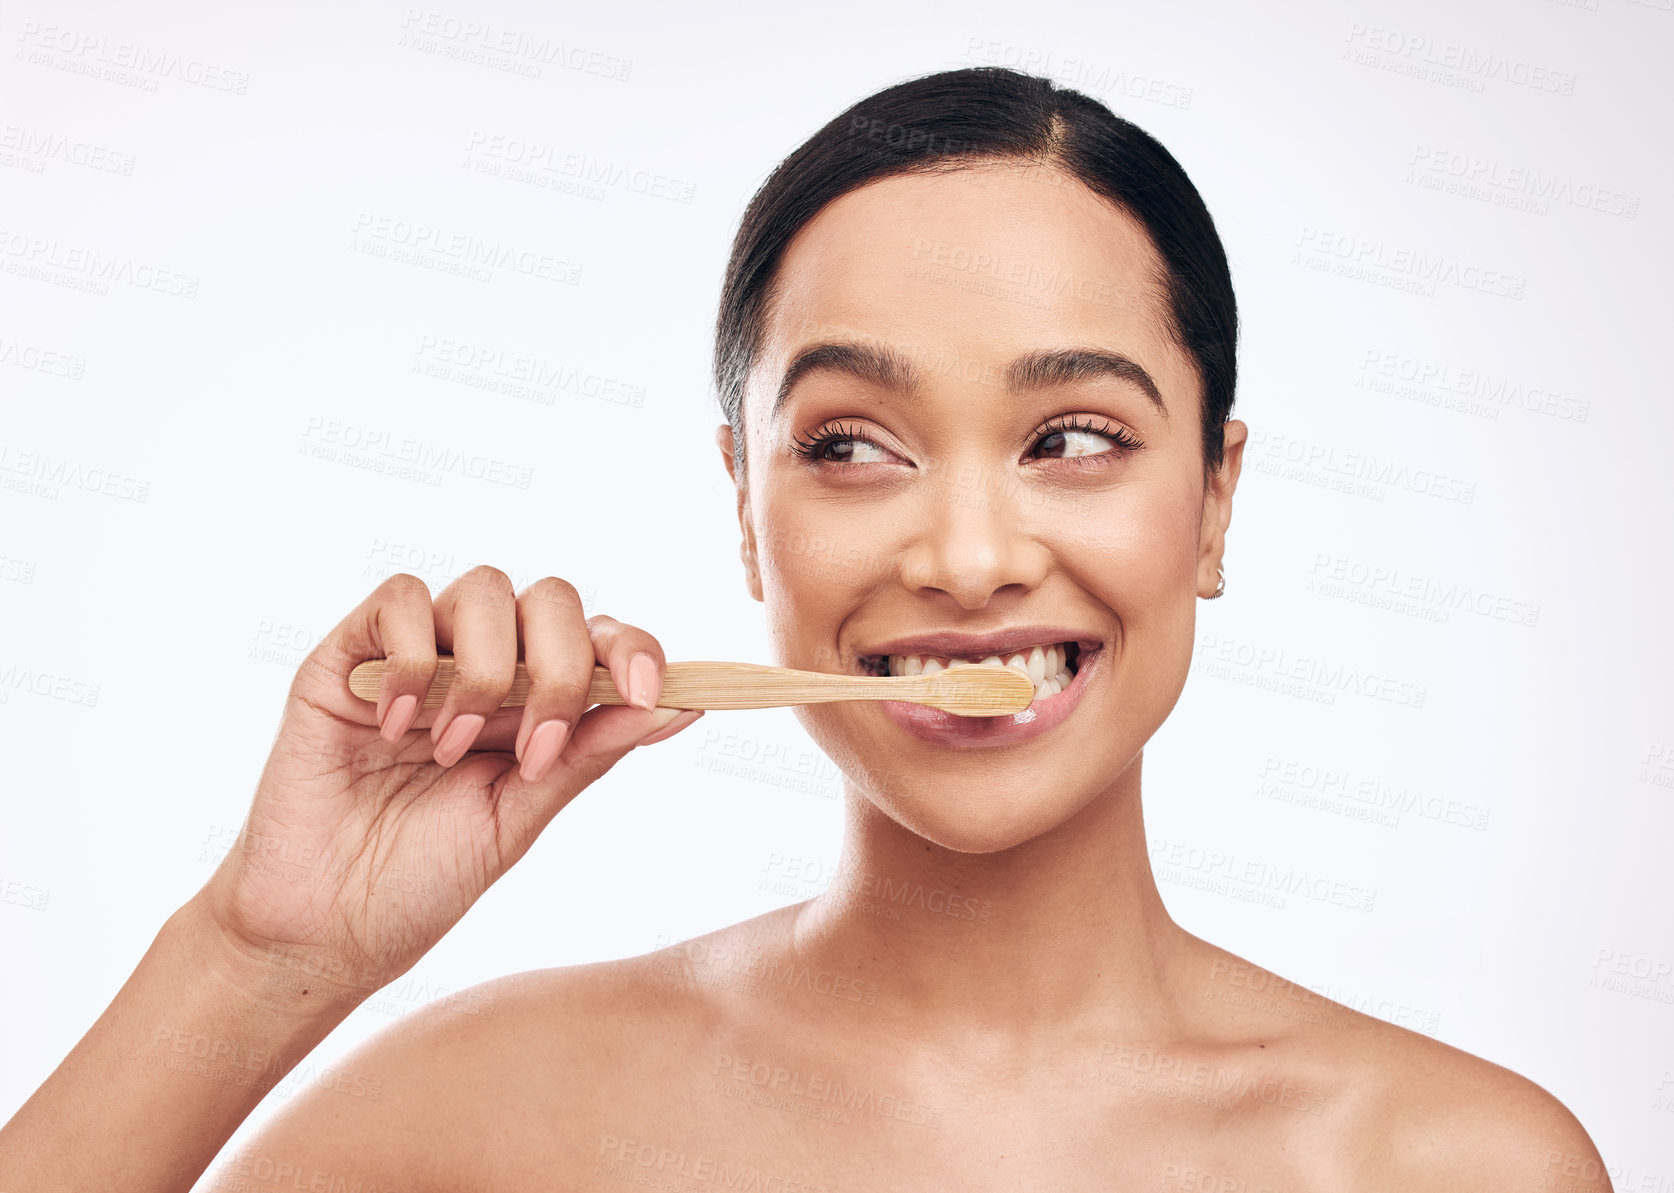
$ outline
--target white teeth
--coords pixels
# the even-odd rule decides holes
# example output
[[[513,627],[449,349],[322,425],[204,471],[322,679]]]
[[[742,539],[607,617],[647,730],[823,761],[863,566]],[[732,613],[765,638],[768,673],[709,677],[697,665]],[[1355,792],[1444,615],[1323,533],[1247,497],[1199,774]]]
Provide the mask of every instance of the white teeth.
[[[887,657],[888,673],[893,676],[933,675],[947,669],[981,665],[1000,665],[1014,667],[1028,674],[1036,689],[1036,700],[1058,694],[1069,686],[1073,678],[1067,667],[1067,648],[1060,643],[1049,646],[1036,646],[1025,652],[1016,652],[1008,656],[990,655],[979,660],[951,658],[944,663],[941,659],[917,655]]]

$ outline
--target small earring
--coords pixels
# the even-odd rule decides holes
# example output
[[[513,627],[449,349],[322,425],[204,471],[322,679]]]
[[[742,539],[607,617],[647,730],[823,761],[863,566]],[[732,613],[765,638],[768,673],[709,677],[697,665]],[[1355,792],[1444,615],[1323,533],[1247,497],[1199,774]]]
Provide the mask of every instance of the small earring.
[[[1226,588],[1224,571],[1218,564],[1217,571],[1219,580],[1217,588],[1207,599],[1215,599],[1224,595]]]

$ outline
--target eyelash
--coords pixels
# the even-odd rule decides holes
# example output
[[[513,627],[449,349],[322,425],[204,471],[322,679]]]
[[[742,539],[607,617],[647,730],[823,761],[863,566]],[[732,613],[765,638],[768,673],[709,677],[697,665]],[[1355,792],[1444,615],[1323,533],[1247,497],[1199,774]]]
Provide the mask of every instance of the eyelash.
[[[1124,428],[1084,421],[1068,416],[1049,420],[1035,429],[1035,447],[1040,439],[1055,433],[1088,432],[1107,438],[1115,445],[1115,451],[1080,457],[1064,457],[1066,462],[1079,463],[1106,455],[1123,455],[1143,448],[1144,443]],[[793,453],[815,465],[837,463],[819,458],[819,454],[828,444],[846,441],[866,442],[881,448],[875,441],[839,422],[827,427],[807,440],[793,439]]]

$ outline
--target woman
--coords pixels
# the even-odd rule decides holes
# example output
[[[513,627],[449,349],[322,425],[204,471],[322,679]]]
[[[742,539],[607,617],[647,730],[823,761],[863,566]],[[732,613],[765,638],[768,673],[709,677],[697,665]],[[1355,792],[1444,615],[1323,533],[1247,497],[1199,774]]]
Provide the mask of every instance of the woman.
[[[1141,752],[1178,700],[1191,661],[1196,600],[1216,597],[1247,427],[1232,418],[1237,316],[1225,256],[1201,198],[1162,146],[1087,97],[1005,69],[967,69],[909,81],[855,104],[788,157],[750,204],[733,249],[717,321],[718,445],[736,489],[746,587],[765,607],[779,664],[811,670],[902,673],[994,658],[1032,668],[1037,701],[1017,716],[968,721],[897,702],[800,707],[798,717],[845,775],[847,822],[840,874],[820,896],[642,958],[505,977],[397,1023],[309,1087],[212,1174],[213,1189],[761,1188],[1609,1189],[1592,1141],[1556,1098],[1505,1069],[1309,993],[1179,928],[1164,910],[1150,868],[1140,806]],[[667,739],[700,715],[655,709],[665,658],[652,634],[603,616],[584,621],[574,587],[550,577],[515,595],[504,573],[484,565],[432,596],[416,577],[393,576],[344,619],[301,666],[245,826],[246,842],[169,922],[104,1016],[0,1135],[0,1189],[75,1188],[120,1174],[127,1190],[187,1188],[267,1090],[366,997],[410,968],[526,849],[559,810],[633,748]],[[375,710],[347,692],[347,672],[373,656],[392,659]],[[439,650],[456,656],[460,675],[439,710],[417,712]],[[639,707],[583,707],[595,661]],[[527,706],[498,711],[520,657],[534,681]]]

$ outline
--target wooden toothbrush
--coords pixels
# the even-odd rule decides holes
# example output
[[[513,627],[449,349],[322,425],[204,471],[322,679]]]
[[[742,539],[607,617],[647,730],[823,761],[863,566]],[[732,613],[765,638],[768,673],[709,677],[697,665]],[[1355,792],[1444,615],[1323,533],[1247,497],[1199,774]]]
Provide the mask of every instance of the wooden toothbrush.
[[[717,661],[693,661],[667,663],[658,707],[721,710],[756,709],[850,700],[901,700],[939,708],[966,717],[1007,715],[1024,710],[1034,698],[1035,686],[1028,674],[1014,667],[975,663],[920,676],[872,676],[811,672],[766,665]],[[349,675],[349,689],[364,700],[377,700],[384,659],[361,662]],[[629,702],[619,693],[607,667],[595,666],[586,704],[590,705],[624,705]],[[453,678],[454,658],[442,654],[431,687],[420,707],[440,707]],[[525,705],[530,682],[525,664],[519,660],[510,691],[501,707]]]

